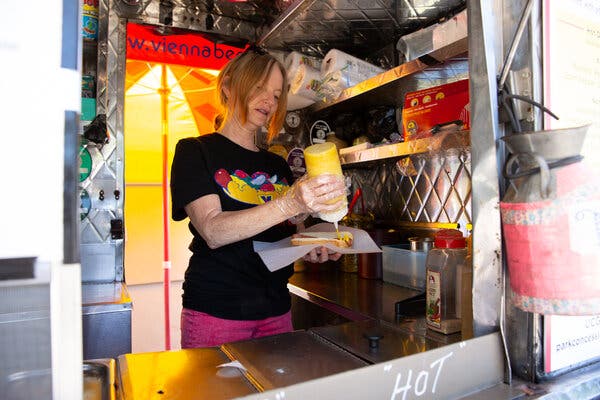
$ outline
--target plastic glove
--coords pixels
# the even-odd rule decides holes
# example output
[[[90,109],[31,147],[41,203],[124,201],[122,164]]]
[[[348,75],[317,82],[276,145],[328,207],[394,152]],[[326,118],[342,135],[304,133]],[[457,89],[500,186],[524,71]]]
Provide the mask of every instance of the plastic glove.
[[[344,178],[336,175],[327,174],[314,177],[309,177],[305,175],[300,178],[288,189],[284,195],[274,200],[282,213],[289,218],[302,214],[311,214],[326,211],[333,211],[338,209],[343,205],[343,201],[346,194],[346,189]],[[331,201],[340,197],[339,201]]]
[[[305,220],[311,215],[306,213],[302,213],[288,219],[289,222],[295,225],[297,225],[305,221]]]

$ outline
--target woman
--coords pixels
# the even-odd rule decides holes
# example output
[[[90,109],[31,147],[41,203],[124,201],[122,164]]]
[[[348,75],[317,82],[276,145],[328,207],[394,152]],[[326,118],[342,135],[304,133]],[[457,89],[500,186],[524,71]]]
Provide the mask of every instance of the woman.
[[[271,140],[281,129],[285,117],[287,84],[285,67],[265,52],[248,50],[229,62],[219,74],[217,88],[224,111],[218,131],[204,136],[182,139],[177,145],[171,172],[172,216],[176,220],[190,219],[189,227],[194,237],[189,247],[192,253],[183,284],[183,309],[181,317],[181,348],[218,346],[224,343],[292,331],[290,307],[291,301],[286,282],[294,271],[291,265],[271,273],[253,250],[253,240],[273,242],[292,235],[296,229],[289,221],[311,213],[340,209],[341,201],[328,205],[329,201],[345,194],[344,180],[330,174],[314,178],[301,177],[291,187],[293,176],[284,158],[258,148],[254,138],[262,126],[268,126],[268,136]],[[314,262],[340,259],[340,253],[329,254],[325,248],[306,254],[305,259]]]

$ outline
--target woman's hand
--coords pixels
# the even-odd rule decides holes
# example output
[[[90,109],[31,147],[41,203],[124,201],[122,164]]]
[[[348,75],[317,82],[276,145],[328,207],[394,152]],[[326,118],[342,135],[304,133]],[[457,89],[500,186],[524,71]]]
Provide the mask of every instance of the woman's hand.
[[[311,250],[310,252],[303,256],[303,260],[308,262],[315,263],[323,263],[329,261],[335,261],[339,260],[342,254],[331,250],[324,246],[320,246],[322,247],[317,247]],[[293,234],[292,237],[296,237],[300,236],[300,234]]]
[[[289,218],[299,214],[311,214],[326,211],[333,211],[337,210],[343,206],[344,197],[346,196],[346,189],[344,178],[337,175],[326,174],[313,177],[303,176],[294,183],[283,196],[275,200],[280,210]]]

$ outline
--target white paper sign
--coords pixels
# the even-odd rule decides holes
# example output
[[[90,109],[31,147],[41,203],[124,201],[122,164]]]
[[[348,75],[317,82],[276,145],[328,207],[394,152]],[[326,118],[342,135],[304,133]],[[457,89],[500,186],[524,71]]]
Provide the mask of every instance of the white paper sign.
[[[591,123],[582,151],[587,167],[600,169],[600,158],[596,155],[600,144],[600,52],[600,5],[599,1],[577,0],[563,0],[559,1],[543,0],[544,42],[544,60],[543,64],[544,86],[544,104],[561,118],[557,121],[545,114],[545,129],[557,129],[577,126]],[[545,315],[544,320],[544,366],[546,372],[556,371],[567,366],[600,357],[600,316],[571,316]],[[598,253],[598,232],[599,226],[597,202],[583,203],[569,211],[569,228],[572,250],[581,254]],[[596,237],[590,236],[589,232],[596,232]]]
[[[253,243],[254,249],[259,255],[271,272],[278,270],[292,263],[302,257],[313,249],[322,246],[313,244],[298,246],[291,246],[291,236],[276,242],[271,243],[254,241]],[[325,245],[324,247],[336,252],[344,254],[371,253],[382,252],[381,250],[366,231],[360,229],[339,225],[339,230],[351,232],[353,236],[353,241],[352,248],[342,248],[331,245]],[[335,231],[333,224],[329,223],[321,223],[306,229],[306,232],[318,232]]]
[[[543,1],[544,20],[544,104],[561,118],[556,120],[545,114],[545,129],[557,129],[592,124],[588,130],[582,152],[588,166],[600,170],[600,159],[597,155],[597,150],[600,146],[600,45],[600,3],[596,0],[562,0],[558,1],[547,0]]]
[[[544,317],[544,341],[545,345],[544,358],[544,367],[546,373],[550,372],[589,360],[600,357],[600,315],[592,316],[568,316],[548,315]]]

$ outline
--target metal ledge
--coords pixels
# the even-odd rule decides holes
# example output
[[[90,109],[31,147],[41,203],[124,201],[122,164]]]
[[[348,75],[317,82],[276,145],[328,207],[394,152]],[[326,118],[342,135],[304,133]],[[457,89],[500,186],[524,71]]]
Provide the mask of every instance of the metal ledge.
[[[457,148],[470,146],[470,130],[463,130],[465,131],[438,133],[431,137],[413,140],[406,142],[385,145],[364,149],[354,151],[350,148],[343,149],[340,153],[340,158],[342,165],[346,165],[384,159],[437,151],[448,148]]]
[[[363,321],[373,319],[370,317],[332,302],[318,295],[301,288],[290,283],[289,282],[288,288],[291,293],[301,298],[341,316],[351,321]]]

